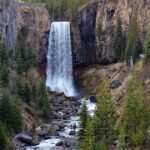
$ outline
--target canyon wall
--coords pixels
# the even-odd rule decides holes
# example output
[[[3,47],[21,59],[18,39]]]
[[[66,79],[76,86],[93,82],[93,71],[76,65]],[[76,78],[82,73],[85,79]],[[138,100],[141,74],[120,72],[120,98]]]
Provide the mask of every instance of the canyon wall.
[[[1,0],[0,3],[0,42],[5,41],[6,41],[6,30],[8,23],[8,7],[9,3],[8,0]]]
[[[139,45],[139,51],[141,51],[147,30],[148,25],[150,22],[150,0],[91,0],[91,2],[83,7],[79,10],[79,15],[72,20],[72,33],[74,41],[73,43],[74,51],[74,59],[75,65],[80,65],[84,64],[84,65],[96,63],[103,64],[108,64],[116,61],[114,56],[112,47],[114,36],[117,20],[118,16],[121,19],[123,32],[125,38],[126,39],[127,38],[129,26],[134,10],[137,9],[137,15],[139,31],[139,38],[140,36]],[[101,24],[102,32],[100,40],[97,36],[97,29],[99,24]],[[124,45],[126,41],[126,40],[124,40]]]
[[[39,64],[44,64],[44,67],[46,62],[46,57],[48,42],[49,28],[50,26],[49,15],[47,10],[45,4],[33,4],[35,5],[24,3],[19,3],[14,0],[1,0],[0,3],[0,41],[6,43],[8,47],[11,51],[13,48],[15,52],[15,48],[17,40],[17,36],[20,30],[25,26],[28,30],[28,34],[26,39],[27,43],[28,41],[32,47],[37,55],[39,62]]]
[[[48,43],[48,39],[50,27],[49,15],[47,10],[46,9],[44,4],[39,4],[35,5],[29,4],[18,4],[16,7],[16,18],[15,16],[16,28],[17,32],[24,26],[28,28],[27,42],[29,42],[32,46],[33,50],[34,48],[39,59],[39,64],[44,64],[45,66],[46,60],[46,56]]]

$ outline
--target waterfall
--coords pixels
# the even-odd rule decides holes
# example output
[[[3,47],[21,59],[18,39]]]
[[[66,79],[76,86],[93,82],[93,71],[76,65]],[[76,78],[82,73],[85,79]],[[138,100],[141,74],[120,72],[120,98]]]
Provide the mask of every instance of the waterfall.
[[[62,92],[67,96],[74,96],[75,94],[75,92],[73,83],[73,79],[72,70],[73,72],[72,65],[72,53],[71,46],[70,27],[70,23],[68,22],[53,22],[51,25],[51,27],[49,39],[49,44],[47,58],[48,62],[47,67],[47,72],[46,87],[48,87],[51,91],[55,91],[59,93],[63,93]]]

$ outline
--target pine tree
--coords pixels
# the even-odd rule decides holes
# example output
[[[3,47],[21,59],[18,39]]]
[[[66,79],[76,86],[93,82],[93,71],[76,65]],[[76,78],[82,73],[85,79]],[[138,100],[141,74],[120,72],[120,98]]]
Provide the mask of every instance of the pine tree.
[[[31,91],[29,86],[26,82],[24,89],[24,97],[26,102],[29,103],[30,103],[31,99]]]
[[[5,45],[0,43],[0,63],[1,65],[4,64],[8,65],[8,53]]]
[[[125,52],[125,59],[128,63],[130,60],[134,60],[132,61],[135,62],[137,57],[137,52],[136,47],[137,49],[138,35],[138,29],[137,16],[136,12],[135,12],[132,17],[131,23],[130,23],[128,36]]]
[[[144,60],[145,64],[149,59],[150,61],[150,26],[147,34],[147,36],[144,47]]]
[[[33,83],[32,90],[32,96],[35,100],[36,98],[38,93],[36,92],[38,92],[37,89],[36,85],[34,84]]]
[[[6,127],[5,126],[5,125],[0,122],[0,149],[2,150],[6,150],[7,147],[9,143],[9,135]]]
[[[97,94],[97,107],[95,112],[94,121],[93,119],[94,132],[95,142],[98,143],[105,137],[107,141],[108,144],[112,142],[113,139],[115,134],[115,129],[114,131],[116,120],[116,113],[115,108],[112,101],[112,97],[109,89],[105,81],[102,81],[101,85]]]
[[[118,137],[119,141],[118,146],[118,150],[126,150],[126,144],[125,141],[126,143],[125,138],[126,137],[125,132],[123,127],[120,128],[119,139]]]
[[[81,109],[80,118],[80,126],[79,137],[80,141],[83,137],[85,133],[85,129],[87,125],[87,121],[89,116],[88,117],[88,112],[86,102],[85,100],[84,102]]]
[[[0,78],[1,76],[2,85],[3,87],[7,87],[8,85],[9,80],[8,77],[9,73],[8,66],[4,64],[3,65],[1,70],[1,74]]]
[[[124,45],[123,41],[124,43],[123,38],[123,33],[122,32],[121,21],[119,17],[117,20],[117,25],[115,34],[113,44],[113,49],[115,56],[117,60],[122,60],[123,58],[123,51]]]
[[[135,78],[133,76],[133,78],[129,86],[129,87],[126,100],[125,103],[123,119],[123,125],[125,133],[128,137],[128,139],[131,145],[134,146],[138,147],[142,145],[142,143],[146,140],[148,127],[150,122],[149,119],[149,106],[145,97],[143,93],[143,87],[141,83],[137,82]]]
[[[24,98],[24,86],[21,80],[21,77],[19,76],[16,77],[15,86],[15,93],[17,94],[22,98]]]
[[[7,127],[10,132],[12,132],[12,131],[16,132],[20,131],[20,130],[22,127],[22,118],[20,110],[16,104],[9,98],[8,94],[3,94],[2,99],[1,97],[2,110],[2,114],[1,112],[0,116],[2,123],[6,124]]]
[[[49,103],[48,97],[45,87],[46,86],[42,83],[41,82],[39,89],[38,88],[38,92],[39,96],[38,94],[39,101],[39,105],[41,108],[42,109],[44,118],[48,119],[51,118],[52,112],[51,107]]]
[[[78,140],[81,140],[78,142],[80,142],[79,146],[79,150],[93,150],[94,146],[94,137],[93,124],[92,120],[89,118],[88,117],[86,128],[85,129],[84,138]]]
[[[100,142],[95,143],[94,150],[108,150],[108,148],[107,141],[105,137],[103,137]]]

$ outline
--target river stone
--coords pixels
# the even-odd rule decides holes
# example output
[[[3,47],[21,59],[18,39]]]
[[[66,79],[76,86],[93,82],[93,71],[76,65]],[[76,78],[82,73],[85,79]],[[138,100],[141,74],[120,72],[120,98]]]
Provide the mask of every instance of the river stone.
[[[24,134],[20,133],[22,134],[18,134],[16,137],[16,140],[17,138],[20,142],[25,143],[29,145],[31,145],[33,142],[33,140],[31,136]]]
[[[45,136],[49,134],[51,130],[51,128],[52,128],[50,124],[44,124],[40,125],[40,126],[36,128],[36,134],[40,136]]]
[[[90,102],[92,103],[96,103],[96,97],[94,96],[90,96]]]
[[[70,135],[75,136],[76,135],[76,131],[71,130],[69,134]]]
[[[60,142],[56,143],[56,146],[63,146],[64,145],[64,141],[58,141]]]

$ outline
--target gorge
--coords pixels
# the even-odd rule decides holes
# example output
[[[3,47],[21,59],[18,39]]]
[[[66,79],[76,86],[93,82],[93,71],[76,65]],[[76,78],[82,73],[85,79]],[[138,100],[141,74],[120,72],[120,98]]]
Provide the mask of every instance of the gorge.
[[[150,22],[150,0],[43,0],[1,0],[0,3],[0,149],[5,150],[83,150],[119,150],[123,149],[142,150],[150,150],[150,145],[149,123],[150,81],[149,77],[150,73],[149,61],[150,59],[150,29],[148,29]],[[129,58],[133,58],[132,67],[129,62]]]

